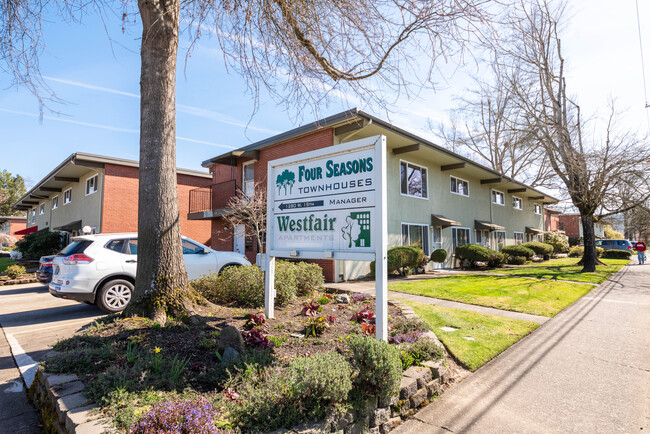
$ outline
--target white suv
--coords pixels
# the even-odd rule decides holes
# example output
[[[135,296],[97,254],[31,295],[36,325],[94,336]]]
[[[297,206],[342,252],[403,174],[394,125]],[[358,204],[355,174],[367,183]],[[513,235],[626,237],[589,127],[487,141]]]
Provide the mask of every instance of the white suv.
[[[104,312],[113,313],[122,311],[129,303],[134,287],[137,265],[137,233],[122,233],[120,234],[102,234],[82,236],[73,238],[71,243],[58,253],[52,261],[52,280],[49,286],[49,291],[53,296],[95,304]],[[216,273],[229,266],[251,265],[244,255],[237,253],[216,251],[184,236],[182,242],[184,262],[189,279],[195,279],[207,274]]]

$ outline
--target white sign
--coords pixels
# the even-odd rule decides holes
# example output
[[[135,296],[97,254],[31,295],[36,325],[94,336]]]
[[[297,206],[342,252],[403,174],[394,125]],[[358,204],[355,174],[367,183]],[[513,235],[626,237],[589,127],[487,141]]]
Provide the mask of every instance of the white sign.
[[[293,257],[309,259],[376,260],[377,286],[377,337],[385,340],[387,336],[387,315],[385,269],[387,234],[386,216],[385,165],[386,140],[384,136],[375,136],[369,138],[275,160],[268,162],[267,183],[267,230],[266,239],[267,249],[265,310],[267,317],[273,317],[273,278],[275,257]]]

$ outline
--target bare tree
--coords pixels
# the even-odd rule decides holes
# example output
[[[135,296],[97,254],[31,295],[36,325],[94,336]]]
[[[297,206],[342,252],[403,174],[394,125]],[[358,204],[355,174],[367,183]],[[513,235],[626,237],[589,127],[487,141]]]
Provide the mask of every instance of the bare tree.
[[[529,130],[520,128],[524,114],[516,100],[516,95],[509,84],[518,78],[505,75],[518,73],[512,70],[501,70],[499,62],[494,57],[498,55],[493,52],[492,59],[488,64],[489,70],[485,74],[475,78],[476,86],[471,96],[459,98],[459,107],[453,110],[450,117],[452,121],[449,126],[440,125],[438,135],[443,138],[447,147],[512,178],[519,180],[533,187],[553,187],[556,178],[543,148],[539,146],[534,136]]]
[[[490,18],[485,11],[495,3],[487,0],[444,0],[432,2],[404,0],[325,0],[320,2],[275,0],[242,2],[227,0],[220,1],[138,0],[137,7],[142,23],[141,56],[141,106],[138,233],[139,237],[138,268],[133,301],[125,313],[146,315],[162,322],[170,315],[182,315],[196,308],[196,294],[191,293],[182,258],[175,161],[175,86],[177,53],[181,22],[186,23],[192,44],[206,34],[215,35],[223,51],[226,62],[246,79],[256,102],[259,89],[265,88],[292,109],[307,104],[316,107],[332,96],[351,92],[363,101],[382,103],[386,92],[410,92],[410,85],[432,84],[437,60],[463,51],[470,38],[481,37],[480,27]],[[43,47],[41,23],[56,13],[63,19],[73,20],[94,8],[100,10],[111,7],[111,3],[98,0],[87,2],[77,1],[11,0],[0,5],[0,52],[5,69],[13,76],[17,84],[26,86],[43,101],[39,93],[43,88],[38,66],[38,56]],[[135,12],[133,2],[115,2],[124,12],[124,23]]]
[[[522,127],[531,133],[536,141],[544,150],[554,171],[562,181],[573,204],[580,212],[585,247],[582,262],[584,272],[593,272],[598,261],[595,249],[594,223],[602,218],[632,209],[647,200],[650,195],[646,164],[650,159],[650,149],[647,137],[641,137],[638,133],[620,128],[620,115],[611,103],[608,117],[600,122],[596,117],[592,122],[597,122],[593,130],[586,128],[578,103],[567,93],[566,65],[562,50],[560,34],[565,3],[542,0],[523,1],[510,21],[512,35],[506,47],[507,61],[501,67],[517,70],[516,80],[511,80],[509,84],[524,115]]]
[[[251,233],[255,236],[258,248],[258,253],[264,253],[264,242],[266,230],[267,205],[266,198],[266,186],[261,183],[256,183],[254,187],[254,192],[251,196],[246,194],[240,189],[237,194],[230,199],[227,205],[228,211],[223,218],[230,226],[244,225],[246,233]],[[230,238],[233,233],[229,233],[225,235]]]

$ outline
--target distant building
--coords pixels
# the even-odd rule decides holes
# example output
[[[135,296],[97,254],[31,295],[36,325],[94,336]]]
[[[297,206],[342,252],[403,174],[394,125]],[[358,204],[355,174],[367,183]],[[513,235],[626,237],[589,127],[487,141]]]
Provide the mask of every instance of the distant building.
[[[544,223],[544,231],[556,231],[563,232],[564,230],[563,226],[559,218],[562,212],[556,209],[545,207],[544,210],[545,214]]]
[[[559,215],[559,227],[563,229],[568,238],[578,238],[583,236],[583,229],[579,214],[571,213],[573,214],[563,214]],[[604,225],[601,223],[594,223],[594,233],[596,238],[604,238]]]
[[[61,163],[15,203],[14,208],[27,211],[27,231],[57,230],[67,232],[73,236],[81,234],[83,226],[91,227],[93,233],[137,232],[138,214],[139,162],[135,161],[76,152]],[[209,246],[211,242],[211,226],[209,221],[187,220],[190,190],[210,185],[211,177],[210,173],[184,169],[177,169],[177,176],[181,233]]]
[[[15,238],[18,240],[22,239],[24,235],[21,232],[25,231],[27,217],[23,216],[0,216],[0,233],[6,234]]]

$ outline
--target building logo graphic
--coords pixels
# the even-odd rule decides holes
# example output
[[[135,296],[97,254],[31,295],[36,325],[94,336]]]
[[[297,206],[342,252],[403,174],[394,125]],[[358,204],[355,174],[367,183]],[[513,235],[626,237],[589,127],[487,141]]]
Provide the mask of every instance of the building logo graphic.
[[[276,186],[278,189],[278,196],[283,192],[285,196],[292,193],[292,188],[295,183],[296,177],[294,172],[287,170],[282,171],[276,178]]]
[[[347,225],[342,228],[343,239],[348,241],[348,248],[352,248],[354,243],[355,247],[371,247],[370,216],[370,211],[365,211],[363,212],[354,212],[350,213],[346,220]]]

